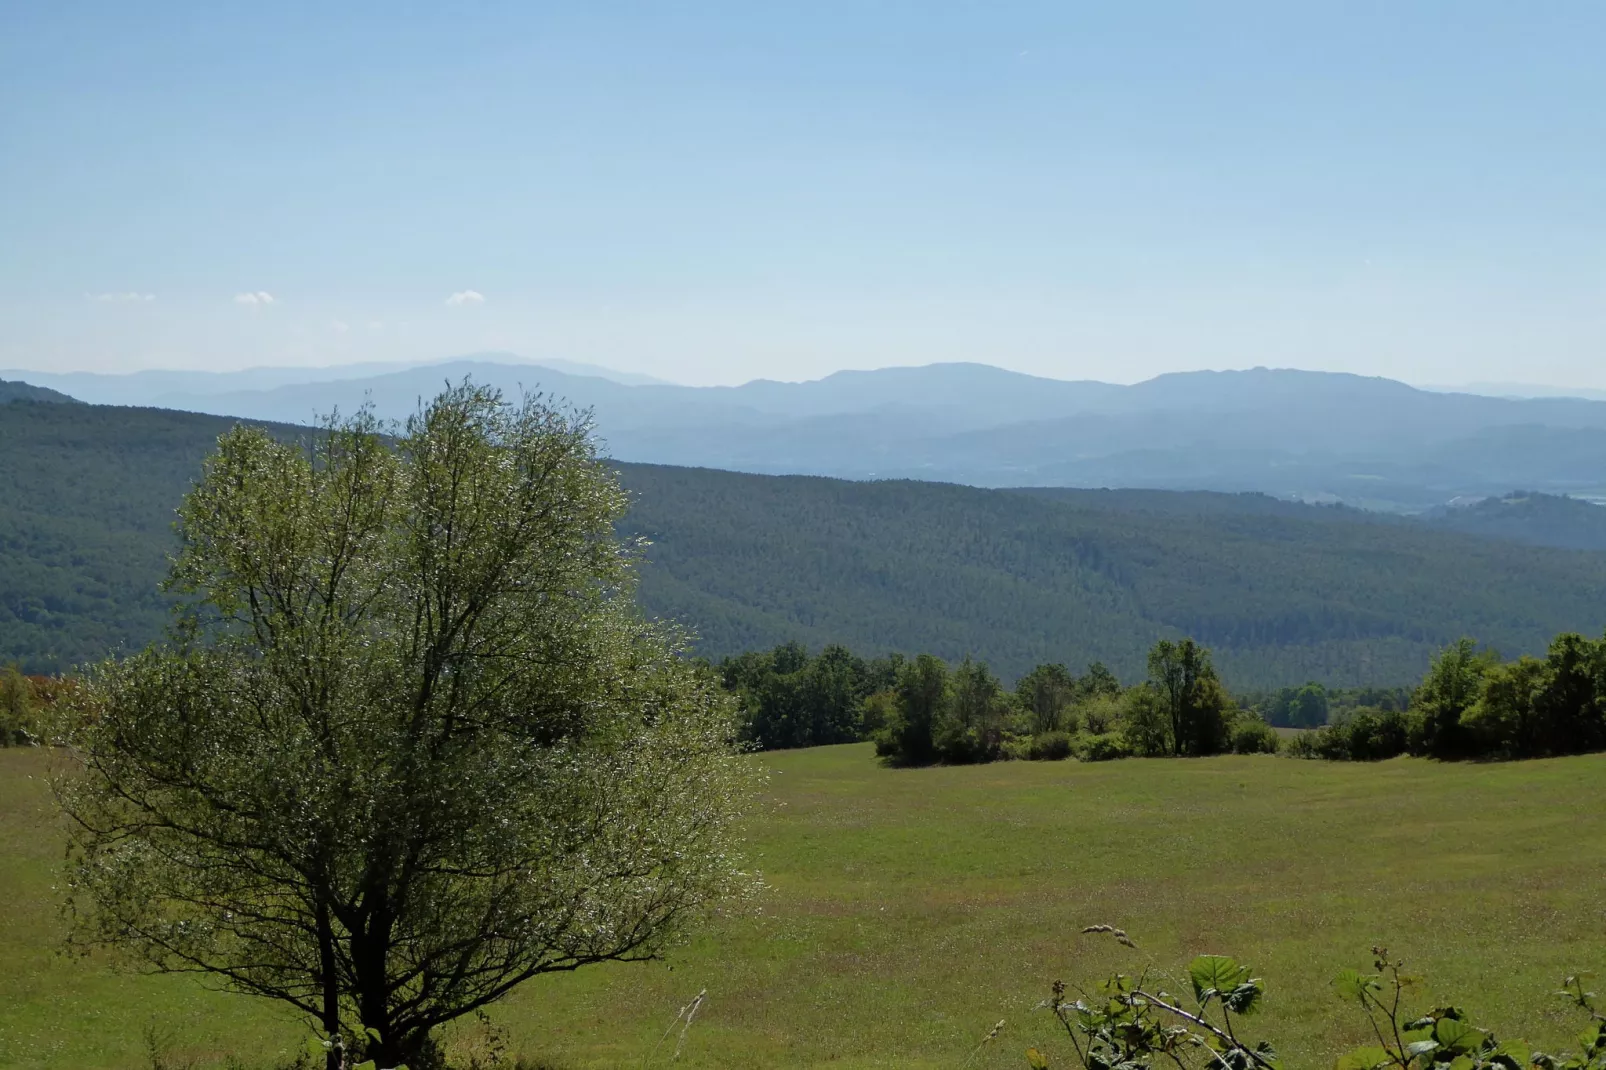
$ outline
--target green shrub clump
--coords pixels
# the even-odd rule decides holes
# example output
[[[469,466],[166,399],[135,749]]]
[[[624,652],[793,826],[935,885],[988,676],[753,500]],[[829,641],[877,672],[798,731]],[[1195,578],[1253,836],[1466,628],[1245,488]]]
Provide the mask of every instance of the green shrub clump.
[[[1265,722],[1252,714],[1241,714],[1233,724],[1231,731],[1230,746],[1231,751],[1236,754],[1274,754],[1278,752],[1280,740],[1275,730]]]
[[[1109,732],[1096,735],[1086,735],[1081,737],[1077,751],[1078,756],[1082,761],[1093,762],[1113,760],[1127,758],[1133,756],[1133,750],[1125,737],[1121,733]]]
[[[1026,755],[1030,760],[1049,761],[1065,760],[1073,755],[1072,737],[1065,731],[1049,731],[1032,736],[1028,744]]]

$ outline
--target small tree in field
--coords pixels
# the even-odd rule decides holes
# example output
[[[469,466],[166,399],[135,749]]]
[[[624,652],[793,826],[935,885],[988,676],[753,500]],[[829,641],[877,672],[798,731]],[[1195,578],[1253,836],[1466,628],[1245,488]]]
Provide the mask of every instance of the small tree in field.
[[[640,619],[630,598],[634,552],[612,534],[627,499],[595,454],[585,425],[537,402],[506,406],[497,393],[467,385],[444,392],[388,443],[367,413],[331,426],[299,447],[245,427],[225,435],[179,515],[182,544],[169,585],[190,596],[171,641],[95,671],[70,738],[80,764],[57,781],[74,829],[70,876],[77,940],[123,946],[156,970],[200,972],[238,990],[290,1003],[382,1066],[433,1061],[431,1029],[500,998],[529,977],[599,962],[653,957],[681,925],[744,885],[730,852],[747,774],[733,747],[733,709],[709,673],[678,657],[675,634]]]

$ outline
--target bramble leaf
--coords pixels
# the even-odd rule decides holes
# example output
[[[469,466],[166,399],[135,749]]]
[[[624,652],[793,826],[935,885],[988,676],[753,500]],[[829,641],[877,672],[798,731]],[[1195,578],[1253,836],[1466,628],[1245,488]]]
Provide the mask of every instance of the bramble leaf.
[[[1390,1056],[1383,1048],[1375,1046],[1363,1046],[1341,1056],[1336,1061],[1335,1070],[1375,1070],[1391,1062]]]
[[[1518,1067],[1524,1068],[1529,1066],[1533,1061],[1533,1054],[1526,1044],[1520,1041],[1508,1041],[1500,1044],[1497,1050],[1497,1055],[1508,1059]]]
[[[1196,1000],[1203,1006],[1211,997],[1232,991],[1248,979],[1248,968],[1242,966],[1230,957],[1218,955],[1202,955],[1195,958],[1188,969]]]
[[[1367,992],[1378,990],[1378,985],[1376,975],[1364,975],[1353,969],[1345,969],[1334,978],[1333,985],[1342,998],[1361,1001]]]
[[[1233,1013],[1245,1015],[1251,1014],[1257,1009],[1263,990],[1262,982],[1257,978],[1252,978],[1220,996],[1224,1006]]]
[[[1434,1027],[1434,1037],[1443,1048],[1453,1052],[1467,1052],[1478,1046],[1486,1035],[1484,1031],[1455,1018],[1441,1018]]]

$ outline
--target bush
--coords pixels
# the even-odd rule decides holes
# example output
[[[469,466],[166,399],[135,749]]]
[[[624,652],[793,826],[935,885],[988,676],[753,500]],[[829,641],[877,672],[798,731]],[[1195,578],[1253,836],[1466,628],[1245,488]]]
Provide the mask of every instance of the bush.
[[[1080,738],[1080,744],[1075,750],[1082,761],[1092,762],[1113,760],[1131,757],[1133,752],[1124,737],[1118,733],[1110,732],[1097,735],[1085,735]]]
[[[1002,761],[1009,761],[1032,760],[1031,747],[1031,739],[1027,737],[1015,736],[1008,736],[1001,743],[998,754],[998,759]]]
[[[1411,715],[1395,710],[1361,709],[1343,717],[1339,721],[1314,731],[1303,733],[1290,744],[1287,752],[1294,757],[1340,761],[1374,761],[1387,759],[1406,753],[1413,737]]]
[[[1370,761],[1387,759],[1406,753],[1410,734],[1409,719],[1405,713],[1393,710],[1359,710],[1340,725],[1349,735],[1349,747],[1353,760]]]
[[[14,665],[0,671],[0,746],[25,745],[37,742],[37,726],[35,722],[36,695],[31,681],[19,672]]]
[[[1250,715],[1241,715],[1232,727],[1229,743],[1232,754],[1274,754],[1278,751],[1280,741],[1278,735],[1272,727],[1257,717]]]
[[[1283,748],[1283,753],[1292,758],[1313,760],[1323,756],[1317,752],[1315,738],[1320,734],[1321,730],[1302,731],[1287,741]]]
[[[1002,751],[1002,739],[998,733],[988,731],[985,725],[965,725],[951,718],[944,721],[937,730],[934,743],[937,760],[944,764],[959,765],[987,763],[999,759]]]
[[[866,697],[860,708],[861,729],[865,738],[874,739],[896,718],[898,710],[898,697],[895,691],[888,689],[883,689]]]
[[[1072,740],[1070,735],[1063,731],[1051,731],[1032,736],[1027,747],[1026,757],[1032,760],[1049,761],[1057,761],[1069,758],[1072,754]]]

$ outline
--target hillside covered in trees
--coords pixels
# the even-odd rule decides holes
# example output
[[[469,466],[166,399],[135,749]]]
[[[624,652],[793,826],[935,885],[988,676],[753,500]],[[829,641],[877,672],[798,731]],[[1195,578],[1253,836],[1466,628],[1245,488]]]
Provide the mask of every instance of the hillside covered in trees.
[[[858,482],[623,464],[621,475],[637,501],[622,530],[651,540],[640,595],[649,612],[683,619],[701,634],[699,651],[715,659],[796,639],[814,649],[840,642],[866,655],[925,652],[955,661],[974,655],[1010,681],[1039,663],[1106,664],[1125,679],[1142,676],[1146,652],[1158,638],[1192,636],[1211,648],[1222,671],[1240,688],[1273,688],[1320,680],[1332,685],[1400,685],[1420,678],[1435,651],[1469,633],[1511,656],[1541,652],[1558,631],[1598,634],[1606,623],[1606,554],[1525,546],[1351,510],[1299,505],[1262,496],[1110,491],[1007,492],[911,481]],[[229,419],[161,410],[23,403],[0,406],[0,662],[16,660],[26,671],[53,672],[155,638],[166,619],[157,588],[172,544],[171,513]]]

